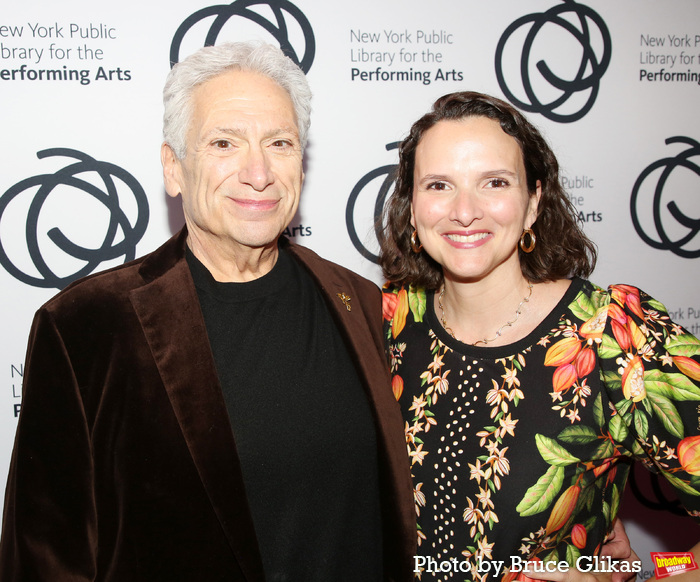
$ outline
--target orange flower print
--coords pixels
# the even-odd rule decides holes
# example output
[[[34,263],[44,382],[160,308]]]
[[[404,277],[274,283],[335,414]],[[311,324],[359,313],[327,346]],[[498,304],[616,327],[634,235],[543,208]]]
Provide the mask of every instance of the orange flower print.
[[[622,387],[625,398],[634,402],[638,402],[646,397],[646,389],[644,383],[644,367],[640,356],[634,356],[627,364],[622,377]]]
[[[577,356],[575,362],[576,375],[580,378],[584,378],[593,371],[596,362],[595,353],[591,348],[584,348]]]
[[[555,504],[553,508],[545,528],[548,535],[560,529],[568,520],[571,516],[576,506],[581,489],[578,485],[573,485],[563,492]]]
[[[608,310],[607,305],[598,309],[595,314],[580,327],[579,331],[582,336],[587,339],[594,338],[599,338],[602,334],[605,327]]]
[[[554,392],[562,392],[567,390],[577,381],[576,367],[572,364],[568,364],[558,367],[555,371],[553,377],[553,388]]]
[[[585,548],[587,540],[587,532],[585,528],[582,524],[575,524],[572,529],[571,537],[573,545],[580,549]]]
[[[681,372],[687,376],[697,381],[700,381],[700,363],[693,359],[685,356],[673,356],[672,358],[674,363]]]
[[[679,462],[684,470],[688,473],[692,475],[700,476],[700,435],[683,438],[677,448]]]
[[[644,314],[641,305],[641,300],[639,290],[632,286],[620,284],[622,285],[615,285],[612,289],[612,298],[621,305],[627,305],[630,311],[639,317],[644,319]]]
[[[407,314],[409,310],[408,295],[406,289],[402,289],[398,292],[397,299],[397,305],[393,316],[392,329],[392,335],[394,339],[399,335],[405,326]]]
[[[628,317],[624,310],[616,303],[611,303],[608,307],[607,313],[610,318],[622,324],[624,324],[628,321]]]
[[[638,351],[642,349],[646,343],[646,337],[639,327],[631,318],[628,322],[627,326],[632,343]]]
[[[388,321],[392,320],[398,301],[398,296],[394,293],[390,293],[386,292],[383,293],[382,304],[383,318]]]
[[[578,337],[567,337],[553,344],[548,350],[545,356],[545,366],[559,366],[571,363],[575,358],[581,349],[581,341]]]
[[[629,332],[626,326],[618,321],[614,319],[611,322],[611,327],[616,341],[620,347],[624,352],[628,352],[632,344],[632,340],[630,336]]]
[[[399,375],[394,375],[392,379],[392,389],[394,396],[397,401],[399,400],[402,394],[404,387],[404,383],[402,377]]]

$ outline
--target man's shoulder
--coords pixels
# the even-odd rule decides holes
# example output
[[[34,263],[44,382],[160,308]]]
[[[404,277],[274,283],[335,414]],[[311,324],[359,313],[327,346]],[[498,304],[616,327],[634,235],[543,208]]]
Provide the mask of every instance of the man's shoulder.
[[[283,247],[301,262],[319,279],[329,279],[337,281],[338,283],[349,284],[357,288],[373,292],[379,292],[379,288],[375,283],[368,279],[343,266],[322,257],[312,250],[306,247],[290,242],[286,242]]]
[[[74,310],[85,304],[102,305],[104,309],[110,309],[116,302],[128,300],[129,293],[133,290],[146,285],[149,279],[144,277],[144,271],[154,263],[166,267],[175,264],[169,256],[165,261],[160,258],[165,254],[173,255],[167,251],[177,243],[175,236],[159,248],[143,256],[122,264],[87,276],[77,280],[66,287],[46,302],[41,308],[51,311]]]

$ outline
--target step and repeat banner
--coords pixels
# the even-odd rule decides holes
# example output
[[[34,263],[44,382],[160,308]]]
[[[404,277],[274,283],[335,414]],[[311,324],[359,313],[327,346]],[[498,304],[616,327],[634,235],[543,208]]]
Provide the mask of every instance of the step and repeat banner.
[[[439,95],[459,90],[477,90],[505,98],[524,112],[545,134],[562,164],[564,184],[587,233],[599,245],[600,259],[592,280],[601,285],[622,282],[637,285],[666,304],[676,321],[698,336],[700,332],[700,6],[696,0],[586,0],[490,0],[355,0],[346,3],[317,0],[238,0],[226,5],[197,0],[103,3],[67,0],[15,4],[0,11],[0,160],[0,492],[4,486],[21,399],[24,353],[33,312],[46,300],[77,278],[130,260],[156,248],[184,224],[179,204],[165,196],[159,158],[162,113],[161,90],[170,66],[203,45],[257,38],[280,45],[307,71],[314,95],[312,124],[305,162],[306,178],[301,207],[286,233],[298,242],[381,283],[373,224],[391,188],[397,143]],[[673,496],[643,471],[637,471],[622,510],[634,545],[645,563],[640,579],[651,576],[650,551],[681,551],[700,539],[700,529],[689,519],[666,517],[678,508]]]

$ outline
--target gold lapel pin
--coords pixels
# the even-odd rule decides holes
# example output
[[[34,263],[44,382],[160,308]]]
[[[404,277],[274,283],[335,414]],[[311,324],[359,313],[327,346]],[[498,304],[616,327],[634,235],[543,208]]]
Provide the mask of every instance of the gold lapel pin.
[[[351,311],[351,307],[350,303],[351,297],[347,295],[344,293],[337,293],[337,295],[345,306],[348,311]]]

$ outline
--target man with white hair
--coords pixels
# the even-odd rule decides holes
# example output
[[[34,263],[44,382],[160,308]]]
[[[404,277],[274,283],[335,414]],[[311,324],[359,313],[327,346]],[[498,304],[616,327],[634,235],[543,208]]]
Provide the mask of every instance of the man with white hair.
[[[316,582],[410,580],[416,535],[411,483],[401,420],[383,355],[380,292],[372,283],[280,237],[297,210],[303,180],[302,157],[308,131],[311,96],[305,76],[279,49],[263,44],[236,43],[201,49],[173,68],[165,86],[164,142],[161,153],[167,194],[182,197],[186,228],[154,252],[129,264],[77,281],[44,305],[34,319],[25,367],[23,401],[7,488],[0,555],[0,579],[4,581],[293,581]]]

